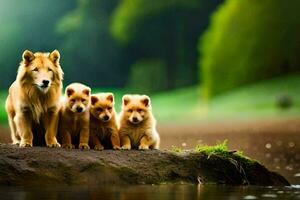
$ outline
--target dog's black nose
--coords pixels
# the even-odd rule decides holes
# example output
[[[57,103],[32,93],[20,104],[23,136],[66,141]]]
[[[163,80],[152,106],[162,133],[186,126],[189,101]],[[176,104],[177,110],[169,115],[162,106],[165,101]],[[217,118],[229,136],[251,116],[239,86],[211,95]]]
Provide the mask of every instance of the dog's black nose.
[[[43,86],[47,87],[49,84],[49,80],[44,80],[42,81],[43,85]]]
[[[138,118],[137,117],[133,117],[133,121],[136,122],[138,122]]]
[[[106,115],[102,118],[106,121],[109,119],[109,116]]]
[[[81,107],[76,107],[76,111],[80,113],[81,111],[82,113],[83,108]]]

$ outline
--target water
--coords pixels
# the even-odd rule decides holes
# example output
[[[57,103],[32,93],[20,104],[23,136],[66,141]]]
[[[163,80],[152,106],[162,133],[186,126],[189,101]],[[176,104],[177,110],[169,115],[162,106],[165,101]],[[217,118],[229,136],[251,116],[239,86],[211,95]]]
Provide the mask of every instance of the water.
[[[218,200],[259,199],[277,199],[284,200],[286,199],[291,200],[296,199],[294,200],[300,199],[300,186],[282,187],[268,187],[246,186],[240,187],[208,185],[172,185],[155,185],[117,186],[118,185],[93,187],[77,186],[47,187],[40,188],[30,187],[0,187],[0,195],[1,199],[19,200],[50,199],[48,200],[65,199],[89,199],[122,200],[129,199],[133,200],[162,199],[170,199],[174,200],[189,199],[196,199],[205,200],[209,199]]]

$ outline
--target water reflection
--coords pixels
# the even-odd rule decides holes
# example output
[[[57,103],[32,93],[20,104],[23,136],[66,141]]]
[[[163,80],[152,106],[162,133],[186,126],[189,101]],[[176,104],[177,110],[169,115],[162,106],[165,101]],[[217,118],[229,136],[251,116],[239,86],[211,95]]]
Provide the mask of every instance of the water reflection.
[[[245,187],[216,186],[214,185],[169,185],[152,185],[120,186],[113,185],[111,186],[105,186],[89,187],[81,186],[71,187],[71,186],[34,188],[30,187],[0,187],[0,195],[1,199],[25,200],[44,199],[54,200],[59,199],[85,199],[126,200],[131,200],[170,199],[174,200],[189,199],[198,199],[202,200],[213,199],[219,199],[217,200],[228,199],[232,200],[239,199],[278,199],[282,200],[287,199],[300,199],[300,186],[284,187],[258,187],[254,186]]]

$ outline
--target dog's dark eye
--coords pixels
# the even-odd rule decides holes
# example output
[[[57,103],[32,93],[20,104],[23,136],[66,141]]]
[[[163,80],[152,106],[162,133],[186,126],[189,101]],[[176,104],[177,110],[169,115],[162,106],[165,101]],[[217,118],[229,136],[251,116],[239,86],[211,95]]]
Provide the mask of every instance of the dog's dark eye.
[[[128,112],[132,113],[134,111],[131,109],[129,109]]]
[[[81,99],[82,103],[86,102],[86,99]]]
[[[75,103],[77,101],[74,99],[69,100],[73,103]]]
[[[111,107],[107,107],[108,110],[111,110],[113,108]]]
[[[95,109],[99,112],[102,112],[104,110],[100,107],[99,107]]]
[[[144,111],[141,109],[136,110],[139,112],[140,112]]]
[[[48,68],[48,71],[50,72],[54,71],[50,68]]]
[[[37,72],[38,70],[38,68],[36,67],[31,71],[33,71]]]

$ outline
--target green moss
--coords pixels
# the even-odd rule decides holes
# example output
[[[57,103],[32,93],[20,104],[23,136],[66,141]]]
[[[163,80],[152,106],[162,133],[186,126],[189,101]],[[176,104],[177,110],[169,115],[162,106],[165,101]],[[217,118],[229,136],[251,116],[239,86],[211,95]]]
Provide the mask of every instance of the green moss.
[[[227,140],[225,140],[221,143],[217,143],[216,145],[212,146],[207,145],[203,144],[198,144],[195,149],[197,152],[209,154],[216,153],[220,153],[224,154],[228,153]]]
[[[227,147],[228,140],[224,140],[223,142],[220,142],[213,146],[211,146],[203,144],[198,144],[195,148],[196,152],[198,152],[206,154],[209,156],[213,155],[212,154],[221,156],[226,157],[232,157],[236,160],[242,161],[246,163],[250,163],[257,162],[256,160],[251,159],[244,155],[245,154],[241,151],[232,151],[228,150],[228,145]]]

